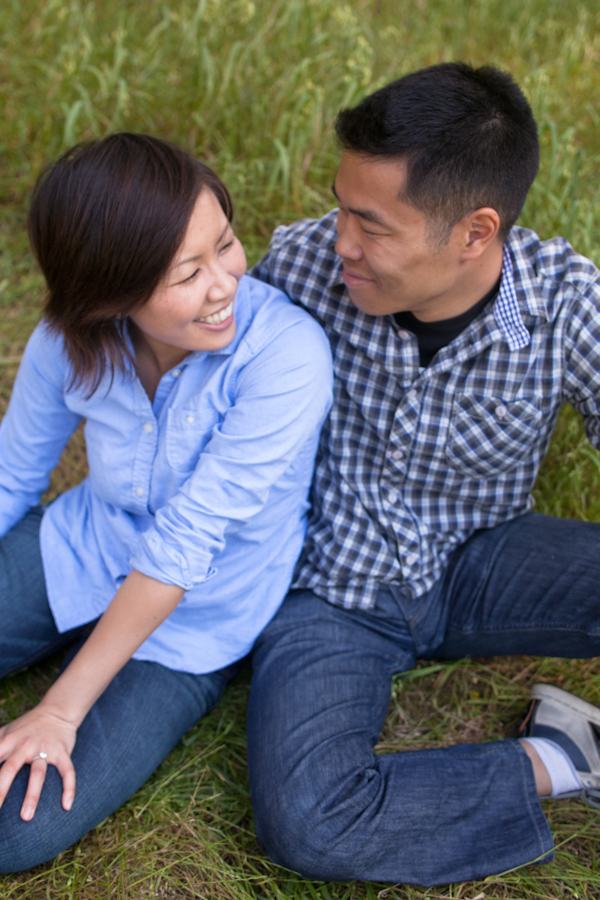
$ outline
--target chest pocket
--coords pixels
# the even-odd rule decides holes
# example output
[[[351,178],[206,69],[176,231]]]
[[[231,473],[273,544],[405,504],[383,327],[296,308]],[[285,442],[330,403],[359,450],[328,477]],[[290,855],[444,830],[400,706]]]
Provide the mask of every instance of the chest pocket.
[[[190,408],[169,408],[167,418],[166,455],[169,463],[175,470],[190,473],[196,468],[201,453],[211,438],[214,426],[220,421],[220,413],[214,408],[201,410]]]
[[[542,414],[535,401],[522,400],[506,401],[491,397],[476,397],[459,393],[455,398],[446,448],[446,460],[452,468],[472,477],[483,477],[497,475],[507,471],[533,456],[535,446],[539,436]]]

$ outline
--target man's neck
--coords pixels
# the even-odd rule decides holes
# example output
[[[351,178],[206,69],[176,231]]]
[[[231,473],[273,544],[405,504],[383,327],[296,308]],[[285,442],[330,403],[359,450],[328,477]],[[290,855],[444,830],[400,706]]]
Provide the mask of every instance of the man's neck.
[[[452,289],[426,307],[422,307],[417,310],[412,310],[413,316],[423,322],[432,322],[454,318],[466,312],[492,290],[499,279],[502,271],[503,259],[503,244],[497,241],[486,250],[485,254],[461,272],[455,281]]]

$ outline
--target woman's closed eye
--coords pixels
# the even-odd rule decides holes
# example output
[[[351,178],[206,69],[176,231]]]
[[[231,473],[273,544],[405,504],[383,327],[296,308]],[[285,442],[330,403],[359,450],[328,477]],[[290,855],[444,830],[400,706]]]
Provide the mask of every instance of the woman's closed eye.
[[[191,281],[197,276],[200,271],[200,268],[197,268],[193,273],[181,281],[176,284],[183,284],[187,283]]]

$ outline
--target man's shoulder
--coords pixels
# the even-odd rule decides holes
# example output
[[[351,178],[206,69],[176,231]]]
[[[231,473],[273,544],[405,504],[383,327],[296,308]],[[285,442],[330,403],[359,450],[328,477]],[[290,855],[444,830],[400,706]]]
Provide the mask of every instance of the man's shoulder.
[[[330,252],[334,257],[335,253],[334,248],[337,236],[336,227],[337,210],[333,210],[319,219],[305,219],[299,220],[287,226],[283,225],[276,228],[272,236],[269,253],[294,255],[299,252],[316,253]]]
[[[574,250],[566,239],[559,237],[543,240],[532,230],[515,226],[511,231],[507,242],[513,254],[519,274],[525,288],[532,284],[545,285],[552,291],[563,293],[570,287],[580,295],[592,297],[600,304],[600,272],[592,261]]]

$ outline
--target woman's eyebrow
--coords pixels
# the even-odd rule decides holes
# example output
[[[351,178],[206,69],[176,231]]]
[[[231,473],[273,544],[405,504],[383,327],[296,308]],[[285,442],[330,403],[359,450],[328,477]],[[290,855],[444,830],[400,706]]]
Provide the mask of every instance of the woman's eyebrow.
[[[199,259],[201,259],[204,254],[197,254],[197,255],[190,257],[180,261],[171,267],[171,271],[172,270],[186,263],[193,262]],[[222,241],[229,228],[231,223],[228,221],[225,227],[221,233],[218,237],[215,243],[215,248]]]

